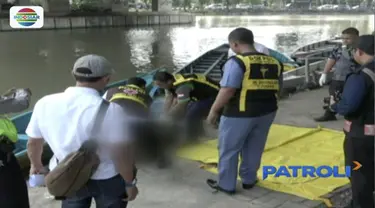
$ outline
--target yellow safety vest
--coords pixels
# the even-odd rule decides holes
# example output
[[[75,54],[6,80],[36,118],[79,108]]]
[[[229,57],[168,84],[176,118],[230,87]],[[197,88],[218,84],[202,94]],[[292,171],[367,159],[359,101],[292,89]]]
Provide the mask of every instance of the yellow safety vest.
[[[256,116],[266,111],[271,111],[277,109],[277,93],[279,90],[279,78],[283,71],[282,64],[275,58],[263,54],[255,53],[249,53],[249,55],[238,55],[234,58],[243,68],[244,74],[241,88],[236,93],[234,97],[230,100],[229,104],[225,107],[223,115],[231,117],[249,117]]]
[[[176,74],[174,75],[175,81],[172,85],[177,86],[187,82],[191,82],[192,81],[204,84],[209,86],[215,89],[219,90],[220,88],[220,86],[207,78],[205,75],[201,74],[190,74],[185,76],[181,74]]]
[[[4,137],[10,140],[11,142],[16,143],[18,140],[18,133],[16,128],[12,121],[4,116],[0,116],[0,137]]]
[[[135,85],[124,85],[126,86],[122,86],[118,87],[118,93],[113,94],[113,95],[110,100],[110,102],[114,101],[115,100],[122,99],[131,100],[136,102],[142,105],[143,107],[148,108],[148,104],[147,106],[146,101],[147,103],[146,99],[147,95],[145,90]]]

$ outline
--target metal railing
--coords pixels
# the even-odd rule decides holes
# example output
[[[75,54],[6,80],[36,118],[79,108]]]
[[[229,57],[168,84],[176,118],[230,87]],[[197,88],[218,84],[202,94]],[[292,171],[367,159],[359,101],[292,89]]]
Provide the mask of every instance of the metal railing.
[[[324,60],[325,60],[329,57],[317,56],[315,56],[320,54],[323,52],[316,52],[318,53],[313,53],[309,55],[308,55],[304,58],[305,62],[305,79],[306,83],[309,83],[310,81],[310,59],[314,58],[314,63],[317,62]],[[317,61],[318,60],[320,61]]]

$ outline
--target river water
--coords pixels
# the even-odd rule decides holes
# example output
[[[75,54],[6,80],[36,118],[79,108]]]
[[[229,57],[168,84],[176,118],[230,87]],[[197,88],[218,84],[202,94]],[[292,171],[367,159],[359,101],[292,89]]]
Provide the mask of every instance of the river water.
[[[138,72],[143,72],[156,68],[163,67],[171,70],[180,68],[201,54],[227,41],[227,36],[232,29],[239,26],[246,27],[252,30],[255,36],[255,41],[288,54],[298,47],[313,42],[339,35],[342,30],[350,26],[358,28],[361,34],[370,33],[374,30],[374,15],[329,16],[285,15],[283,16],[241,16],[223,17],[217,16],[213,17],[205,16],[196,18],[195,24],[191,25],[126,28],[113,28],[80,30],[34,31],[6,32],[0,33],[0,58],[1,68],[0,92],[12,87],[29,87],[33,93],[33,103],[41,97],[47,94],[61,91],[70,85],[74,84],[70,71],[76,58],[84,54],[93,53],[103,55],[113,63],[116,71],[113,80],[119,80],[134,75]]]

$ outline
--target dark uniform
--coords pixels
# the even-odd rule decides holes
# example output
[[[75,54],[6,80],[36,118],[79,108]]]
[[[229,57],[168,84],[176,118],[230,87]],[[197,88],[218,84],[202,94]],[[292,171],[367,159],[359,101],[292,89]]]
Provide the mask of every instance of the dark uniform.
[[[201,130],[202,125],[201,121],[206,118],[209,112],[211,107],[214,102],[220,88],[219,84],[210,78],[200,74],[193,74],[185,75],[178,74],[174,75],[175,81],[173,84],[173,88],[167,91],[177,97],[178,102],[189,102],[186,110],[185,117],[188,123],[187,133],[190,137],[194,139],[201,133],[202,129]]]
[[[344,131],[345,135],[344,146],[345,162],[347,166],[356,166],[353,161],[359,162],[362,166],[359,170],[352,170],[350,179],[352,190],[353,208],[374,208],[374,199],[373,195],[374,189],[374,144],[375,134],[374,111],[374,107],[375,63],[374,61],[348,75],[344,88],[342,96],[340,101],[330,107],[331,110],[345,116]],[[372,57],[374,54],[374,41],[372,36],[364,42],[362,42],[362,47],[368,45],[372,48]],[[372,38],[372,47],[370,42]]]
[[[342,92],[347,75],[353,70],[354,70],[357,65],[353,59],[353,49],[349,48],[344,48],[341,46],[334,48],[330,55],[328,59],[334,59],[336,62],[333,68],[335,69],[333,73],[331,82],[329,86],[329,95],[334,97],[338,97],[336,96],[342,93]],[[321,121],[332,120],[336,119],[335,117],[336,113],[332,112],[327,109],[322,117],[318,118],[316,118],[316,121]]]
[[[225,66],[224,75],[220,85],[223,87],[238,89],[235,94],[224,108],[219,127],[219,181],[207,180],[208,184],[212,187],[230,193],[234,193],[237,184],[238,162],[239,155],[241,155],[240,176],[245,188],[250,188],[257,182],[257,171],[260,166],[261,158],[266,142],[270,127],[275,117],[278,106],[278,94],[282,84],[283,65],[279,61],[272,57],[259,53],[246,53],[248,54],[239,55],[229,60]]]
[[[12,121],[4,116],[0,116],[0,207],[9,208],[29,208],[29,203],[27,187],[21,168],[13,152],[16,147],[18,138],[17,130]],[[31,94],[29,90],[19,89],[21,90],[11,90],[4,96],[0,96],[0,114],[15,113],[27,109],[29,105],[29,97]]]

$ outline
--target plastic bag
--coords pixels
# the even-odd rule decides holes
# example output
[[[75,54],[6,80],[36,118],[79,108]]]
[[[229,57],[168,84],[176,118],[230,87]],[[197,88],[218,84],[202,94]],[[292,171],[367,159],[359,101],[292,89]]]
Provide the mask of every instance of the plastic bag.
[[[45,186],[45,175],[43,174],[32,174],[34,175],[30,175],[29,179],[28,183],[29,181],[29,186],[32,187],[38,187]]]

